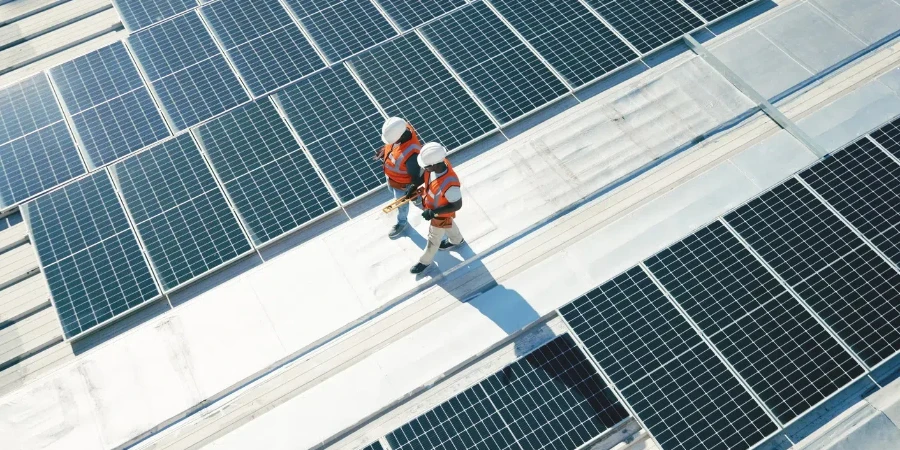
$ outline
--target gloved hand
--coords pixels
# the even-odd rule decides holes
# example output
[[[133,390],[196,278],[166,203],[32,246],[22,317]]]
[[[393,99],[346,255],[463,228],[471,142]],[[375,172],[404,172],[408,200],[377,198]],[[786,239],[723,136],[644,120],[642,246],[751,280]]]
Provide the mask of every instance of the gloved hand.
[[[413,184],[409,184],[406,189],[405,196],[405,198],[412,199],[416,197],[417,195],[417,189],[415,185]]]
[[[427,209],[422,212],[422,217],[426,220],[432,220],[435,216],[435,214],[433,210]]]

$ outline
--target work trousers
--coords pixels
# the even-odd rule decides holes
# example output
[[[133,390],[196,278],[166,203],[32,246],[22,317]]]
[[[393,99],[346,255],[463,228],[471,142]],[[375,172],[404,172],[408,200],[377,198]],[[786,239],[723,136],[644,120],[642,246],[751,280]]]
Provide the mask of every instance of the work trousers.
[[[419,261],[422,265],[430,265],[434,260],[445,234],[451,244],[458,244],[463,241],[463,237],[454,219],[450,228],[439,228],[432,225],[429,229],[428,238],[425,251]]]
[[[408,219],[409,206],[409,202],[407,202],[397,208],[397,223],[402,225],[407,223]],[[395,200],[401,198],[405,197],[405,190],[401,190],[393,187],[389,187],[392,193]]]

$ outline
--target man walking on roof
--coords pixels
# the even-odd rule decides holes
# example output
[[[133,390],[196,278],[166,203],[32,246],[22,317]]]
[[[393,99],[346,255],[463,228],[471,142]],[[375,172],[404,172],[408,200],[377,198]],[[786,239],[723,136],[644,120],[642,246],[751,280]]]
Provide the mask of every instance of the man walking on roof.
[[[457,211],[461,209],[462,203],[461,185],[459,179],[446,158],[448,152],[441,144],[431,142],[424,145],[421,150],[418,160],[425,170],[423,180],[425,189],[422,204],[423,210],[422,217],[431,221],[426,247],[424,253],[417,264],[410,269],[410,273],[417,274],[421,273],[431,265],[438,250],[450,250],[462,244],[464,240],[454,220]],[[449,239],[442,243],[445,236]]]
[[[418,161],[418,156],[422,146],[415,129],[403,119],[396,117],[391,117],[383,124],[381,137],[385,145],[381,155],[384,170],[394,199],[405,197],[411,198],[415,196],[417,186],[422,185],[422,170]],[[390,230],[389,237],[393,239],[399,236],[406,229],[409,206],[408,201],[398,208],[397,222]]]

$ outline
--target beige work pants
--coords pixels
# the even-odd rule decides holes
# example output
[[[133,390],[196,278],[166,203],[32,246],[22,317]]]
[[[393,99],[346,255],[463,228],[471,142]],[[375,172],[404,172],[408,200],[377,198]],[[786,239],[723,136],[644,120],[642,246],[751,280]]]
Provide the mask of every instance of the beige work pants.
[[[439,228],[432,225],[429,229],[428,238],[425,251],[419,261],[422,265],[428,265],[432,264],[445,234],[447,235],[448,239],[451,244],[459,244],[464,239],[454,219],[450,228]]]

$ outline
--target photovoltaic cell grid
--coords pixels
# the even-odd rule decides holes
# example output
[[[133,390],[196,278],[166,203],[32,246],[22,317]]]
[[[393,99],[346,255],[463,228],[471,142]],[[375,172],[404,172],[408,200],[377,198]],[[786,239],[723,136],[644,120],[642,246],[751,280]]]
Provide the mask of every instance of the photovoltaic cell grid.
[[[370,0],[286,0],[302,24],[329,60],[336,61],[373,46],[396,35],[395,31]]]
[[[380,442],[375,442],[361,450],[384,450],[384,448],[381,444]]]
[[[135,55],[146,72],[153,88],[159,97],[163,108],[177,129],[182,130],[235,106],[249,98],[197,14],[189,13],[132,35],[128,39],[134,50]]]
[[[636,411],[638,416],[665,449],[746,449],[778,430],[777,426],[692,328],[640,267],[635,267],[560,309],[562,315]]]
[[[285,85],[324,66],[324,63],[286,11],[277,0],[257,0],[250,2],[242,0],[223,0],[201,8],[202,13],[222,42],[227,54],[255,97],[259,96]]]
[[[0,90],[0,144],[4,144],[34,131],[63,120],[63,115],[57,103],[47,77],[43,74],[39,74]]]
[[[386,43],[352,59],[353,66],[373,95],[390,116],[402,117],[414,125],[424,141],[438,141],[448,148],[452,149],[486,134],[495,128],[492,122],[450,73],[430,51],[416,34],[408,35]]]
[[[255,243],[263,244],[337,207],[336,202],[277,112],[269,99],[262,99],[225,115],[199,128],[197,133],[203,147],[236,207],[239,215],[246,225]]]
[[[664,45],[703,25],[703,21],[686,8],[677,0],[586,0],[593,8],[642,53],[648,52]]]
[[[574,449],[591,440],[627,417],[627,413],[569,336],[563,335],[476,385],[391,433],[386,437],[393,450],[430,449]]]
[[[377,0],[378,2],[392,19],[402,30],[408,30],[465,4],[465,0]]]
[[[575,87],[584,85],[639,58],[632,50],[577,0],[560,0],[549,2],[538,0],[492,0],[491,2],[498,10],[547,61]]]
[[[481,100],[498,121],[505,123],[523,115],[565,94],[568,90],[489,8],[484,3],[479,3],[463,8],[424,27],[423,33],[456,72]]]
[[[282,106],[291,124],[330,184],[335,190],[342,202],[347,202],[380,186],[386,182],[380,161],[373,160],[373,147],[380,143],[380,131],[384,118],[352,76],[342,64],[308,78],[276,94],[275,98]]]
[[[900,275],[894,270],[796,180],[792,179],[726,216],[727,221],[798,294],[868,365],[874,366],[900,349]]]
[[[753,3],[758,0],[684,0],[687,5],[702,16],[708,21],[713,21],[723,16],[749,4]]]
[[[113,0],[125,24],[129,30],[134,31],[153,24],[167,18],[188,10],[198,5],[197,0]]]
[[[114,190],[106,171],[99,171],[61,189],[40,197],[23,207],[52,297],[66,337],[73,337],[97,325],[123,313],[159,295],[149,268]]]
[[[73,120],[76,134],[86,154],[88,166],[94,169],[168,136],[169,132],[123,43],[118,42],[51,69],[50,74],[60,93],[64,106]]]
[[[164,289],[171,289],[193,278],[200,276],[250,250],[250,246],[229,206],[189,134],[186,134],[114,165],[111,171],[120,188],[128,211],[135,223],[138,233],[145,245],[153,267],[158,274]]]
[[[897,158],[900,158],[900,119],[899,119],[887,124],[875,132],[871,133],[871,136],[882,146]]]
[[[646,264],[663,285],[722,352],[725,357],[783,423],[790,421],[862,374],[864,370],[815,319],[720,222],[716,222],[649,259]]]
[[[800,174],[804,180],[856,228],[895,263],[900,264],[900,166],[887,154],[868,139],[861,139]]]
[[[84,173],[85,170],[65,122],[61,121],[4,144],[0,144],[0,207],[8,207]]]

